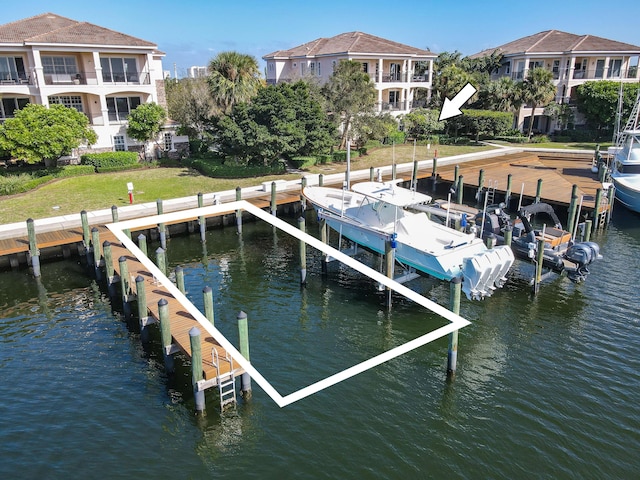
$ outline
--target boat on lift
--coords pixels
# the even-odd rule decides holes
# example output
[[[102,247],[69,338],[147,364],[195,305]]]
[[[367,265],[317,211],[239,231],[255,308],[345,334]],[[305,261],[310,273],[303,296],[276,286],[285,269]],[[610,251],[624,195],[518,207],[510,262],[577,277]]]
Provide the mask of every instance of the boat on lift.
[[[388,182],[366,182],[355,184],[351,190],[312,186],[304,187],[303,194],[329,226],[353,242],[379,254],[384,254],[389,242],[397,262],[436,278],[449,281],[457,277],[462,279],[462,290],[469,299],[483,299],[505,284],[507,274],[515,258],[509,247],[501,246],[490,249],[476,235],[459,231],[430,220],[424,212],[410,211],[411,206],[427,204],[432,200],[430,196],[397,186],[398,181]]]
[[[626,126],[617,136],[615,147],[610,147],[609,152],[613,157],[610,176],[615,188],[615,197],[630,210],[640,213],[640,89],[637,98]]]

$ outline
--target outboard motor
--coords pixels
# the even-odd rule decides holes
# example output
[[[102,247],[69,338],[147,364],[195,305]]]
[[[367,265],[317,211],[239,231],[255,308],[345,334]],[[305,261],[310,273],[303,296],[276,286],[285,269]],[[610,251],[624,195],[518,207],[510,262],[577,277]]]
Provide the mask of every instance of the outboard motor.
[[[564,258],[577,265],[575,271],[568,272],[568,277],[573,281],[577,283],[585,280],[588,273],[587,265],[591,264],[596,259],[602,258],[599,253],[599,245],[594,242],[581,242],[573,245],[568,248],[564,255]]]

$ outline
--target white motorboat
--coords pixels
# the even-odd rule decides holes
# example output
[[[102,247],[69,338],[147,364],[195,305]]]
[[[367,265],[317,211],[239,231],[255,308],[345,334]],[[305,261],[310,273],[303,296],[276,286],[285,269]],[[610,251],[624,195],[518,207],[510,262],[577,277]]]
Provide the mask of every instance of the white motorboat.
[[[610,148],[610,154],[613,154],[613,162],[611,174],[611,178],[614,185],[616,198],[630,210],[640,213],[640,91],[630,117],[624,129],[618,136],[615,147]]]
[[[430,220],[425,213],[411,211],[410,206],[427,203],[431,200],[429,196],[397,186],[395,182],[364,182],[354,185],[352,190],[310,186],[304,189],[303,194],[329,226],[351,241],[379,254],[385,254],[386,244],[390,243],[396,261],[439,279],[450,281],[456,277],[462,278],[462,289],[469,299],[481,299],[490,295],[506,281],[506,275],[515,259],[510,247],[502,246],[489,249],[482,240],[471,234],[459,231]]]

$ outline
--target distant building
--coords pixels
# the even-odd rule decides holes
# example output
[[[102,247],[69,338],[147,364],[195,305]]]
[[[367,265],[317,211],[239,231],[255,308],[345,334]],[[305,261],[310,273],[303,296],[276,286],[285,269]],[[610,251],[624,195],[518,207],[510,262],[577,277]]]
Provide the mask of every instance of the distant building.
[[[0,25],[0,122],[14,116],[14,111],[30,103],[46,105],[59,104],[78,110],[86,115],[98,137],[97,144],[79,151],[141,150],[144,146],[126,136],[127,118],[130,112],[140,104],[154,102],[166,108],[162,60],[163,54],[154,43],[85,22],[81,22],[50,13],[40,15]],[[162,150],[176,153],[175,124],[169,121],[158,142]],[[161,152],[146,152],[154,156]]]
[[[274,52],[262,57],[266,62],[266,80],[268,84],[295,81],[302,78],[314,78],[320,83],[326,82],[332,74],[335,66],[341,59],[361,62],[363,71],[369,75],[373,81],[377,92],[377,108],[379,112],[385,111],[395,114],[407,113],[413,108],[424,106],[424,102],[415,101],[416,92],[421,89],[425,90],[425,100],[431,97],[433,62],[437,57],[436,53],[412,47],[361,32],[348,32],[329,38],[320,38],[294,48]]]
[[[208,72],[208,68],[205,66],[191,66],[188,70],[188,77],[191,78],[195,78],[206,77]]]
[[[515,80],[522,80],[526,78],[529,70],[539,67],[552,71],[554,82],[557,86],[556,103],[575,105],[575,87],[588,81],[601,80],[611,80],[624,83],[637,83],[640,78],[638,63],[640,55],[640,47],[591,35],[577,35],[556,30],[548,30],[512,41],[506,44],[474,54],[470,58],[479,58],[497,52],[503,55],[501,67],[492,73],[491,80],[497,80],[501,77],[508,76]],[[523,105],[518,113],[517,127],[521,130],[526,130],[533,115],[533,129],[543,133],[552,132],[556,127],[550,118],[543,115],[544,106],[540,106],[533,113],[530,105]],[[576,112],[576,125],[584,124],[584,119]]]

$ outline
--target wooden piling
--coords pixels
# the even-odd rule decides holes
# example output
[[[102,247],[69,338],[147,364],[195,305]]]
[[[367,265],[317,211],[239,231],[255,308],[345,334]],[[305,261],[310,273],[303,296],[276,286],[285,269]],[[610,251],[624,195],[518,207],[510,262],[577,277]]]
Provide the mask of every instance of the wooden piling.
[[[507,209],[509,209],[510,204],[511,200],[512,184],[512,175],[511,173],[507,175],[507,181],[505,197],[505,204]]]
[[[178,265],[175,269],[176,285],[180,292],[184,294],[186,293],[184,281],[184,271],[183,267],[179,266]]]
[[[167,267],[166,254],[165,250],[161,247],[157,247],[159,248],[156,251],[156,264],[160,271],[166,276],[167,274]]]
[[[414,159],[413,164],[412,174],[411,185],[411,189],[415,191],[417,190],[417,185],[418,165],[418,161]]]
[[[322,243],[328,244],[328,226],[325,218],[319,219],[320,238]],[[323,253],[322,258],[322,263],[321,270],[323,275],[327,275],[328,263],[328,258],[327,254]]]
[[[536,267],[534,279],[533,290],[534,295],[537,295],[539,291],[540,285],[539,285],[542,279],[542,275],[544,255],[544,250],[545,242],[543,238],[537,241],[536,263],[535,265]]]
[[[189,331],[191,353],[192,385],[193,389],[196,412],[201,413],[205,412],[205,391],[200,389],[198,386],[198,382],[202,381],[204,377],[203,372],[203,367],[200,330],[194,326]]]
[[[456,187],[457,198],[456,203],[458,204],[462,204],[463,202],[464,179],[463,175],[462,174],[458,176],[457,189]]]
[[[578,188],[577,184],[573,184],[572,189],[568,211],[567,224],[566,222],[567,228],[565,229],[569,232],[573,232],[574,230],[576,211],[578,199]]]
[[[454,168],[454,177],[453,184],[456,185],[458,184],[459,174],[459,166],[457,163]]]
[[[369,181],[372,182],[374,181],[375,175],[375,170],[373,166],[371,166],[369,170]]]
[[[88,249],[90,244],[90,233],[88,220],[87,213],[84,209],[80,212],[81,216],[81,219],[83,235],[83,243],[86,249]]]
[[[213,289],[209,286],[205,286],[203,289],[204,308],[204,312],[205,316],[213,326],[215,321],[213,295]]]
[[[303,192],[307,185],[307,179],[304,175],[301,179],[301,183],[300,200],[302,213],[306,210],[306,198],[303,194]]]
[[[447,376],[452,379],[455,375],[457,367],[458,330],[455,330],[449,334],[449,341],[447,361]],[[459,314],[461,294],[461,287],[462,279],[459,277],[454,277],[450,283],[450,309],[454,314]]]
[[[30,218],[26,220],[27,224],[27,227],[29,243],[29,254],[34,275],[36,278],[41,276],[40,257],[40,253],[37,244],[34,219]]]
[[[243,210],[240,209],[236,210],[236,220],[237,232],[238,234],[242,234],[242,211]],[[236,201],[241,201],[242,197],[241,187],[237,186],[239,187],[236,187]]]
[[[130,293],[129,277],[127,259],[125,256],[120,256],[118,262],[119,260],[119,272],[121,292],[122,299],[123,305],[123,311],[126,318],[130,317],[131,311],[129,302],[130,298],[129,292]]]
[[[164,223],[158,223],[158,229],[160,240],[160,244],[162,248],[165,252],[167,248],[167,244],[166,242],[167,238],[166,227]],[[156,199],[157,209],[157,214],[162,216],[163,212],[163,203],[162,199]]]
[[[138,237],[138,246],[142,253],[146,256],[148,256],[148,251],[146,237],[145,235],[141,233]]]
[[[250,361],[249,348],[248,325],[247,314],[241,310],[237,316],[239,333],[240,351],[241,355],[248,361]],[[245,372],[241,377],[241,393],[244,399],[246,400],[250,399],[252,394],[251,383],[251,379],[249,374]]]
[[[584,234],[584,241],[586,242],[590,241],[591,234],[592,230],[592,223],[593,223],[591,219],[589,219],[585,221]]]
[[[160,322],[161,338],[163,349],[163,356],[166,369],[168,373],[173,373],[174,369],[174,363],[172,353],[172,340],[170,328],[170,320],[168,302],[164,297],[158,301],[158,314]]]
[[[538,178],[536,192],[535,203],[540,203],[542,186],[543,180],[540,178],[539,180]]]
[[[111,207],[112,219],[113,223],[117,223],[119,220],[118,207],[114,205]]]
[[[101,261],[101,254],[99,236],[99,230],[96,226],[91,229],[92,246],[93,254],[93,261],[97,272],[99,268]]]
[[[511,246],[512,240],[512,230],[513,230],[511,225],[507,225],[504,230],[504,244],[507,246]]]
[[[476,195],[476,201],[478,206],[482,206],[482,196],[484,180],[484,169],[480,169],[479,172],[478,183],[478,187]]]
[[[105,263],[105,269],[107,280],[108,285],[113,284],[113,279],[115,272],[113,265],[112,252],[111,247],[111,243],[108,241],[104,241],[102,245]]]
[[[437,185],[437,153],[435,154],[433,158],[432,163],[432,170],[431,177],[432,185],[432,189],[435,193]]]
[[[149,333],[147,323],[149,318],[148,316],[146,296],[145,283],[145,279],[139,274],[135,279],[137,304],[138,316],[141,340],[144,343],[148,342],[149,338]]]
[[[271,184],[271,194],[270,207],[270,211],[271,215],[276,216],[277,214],[277,207],[276,196],[277,186],[274,180]]]
[[[394,277],[395,255],[395,239],[393,236],[391,239],[385,242],[385,273],[388,278],[393,279]],[[387,307],[391,309],[392,303],[392,290],[388,287],[386,287],[386,298],[385,302]]]
[[[593,228],[594,234],[597,229],[601,228],[600,219],[601,221],[602,204],[601,206],[602,200],[602,188],[596,189],[595,202],[593,214]]]
[[[324,184],[324,174],[319,174],[318,181],[318,186],[322,187]]]
[[[299,243],[299,248],[300,270],[300,280],[302,285],[306,284],[307,267],[306,258],[306,242],[300,238]],[[306,233],[305,218],[301,216],[298,220],[298,226],[301,232]]]

